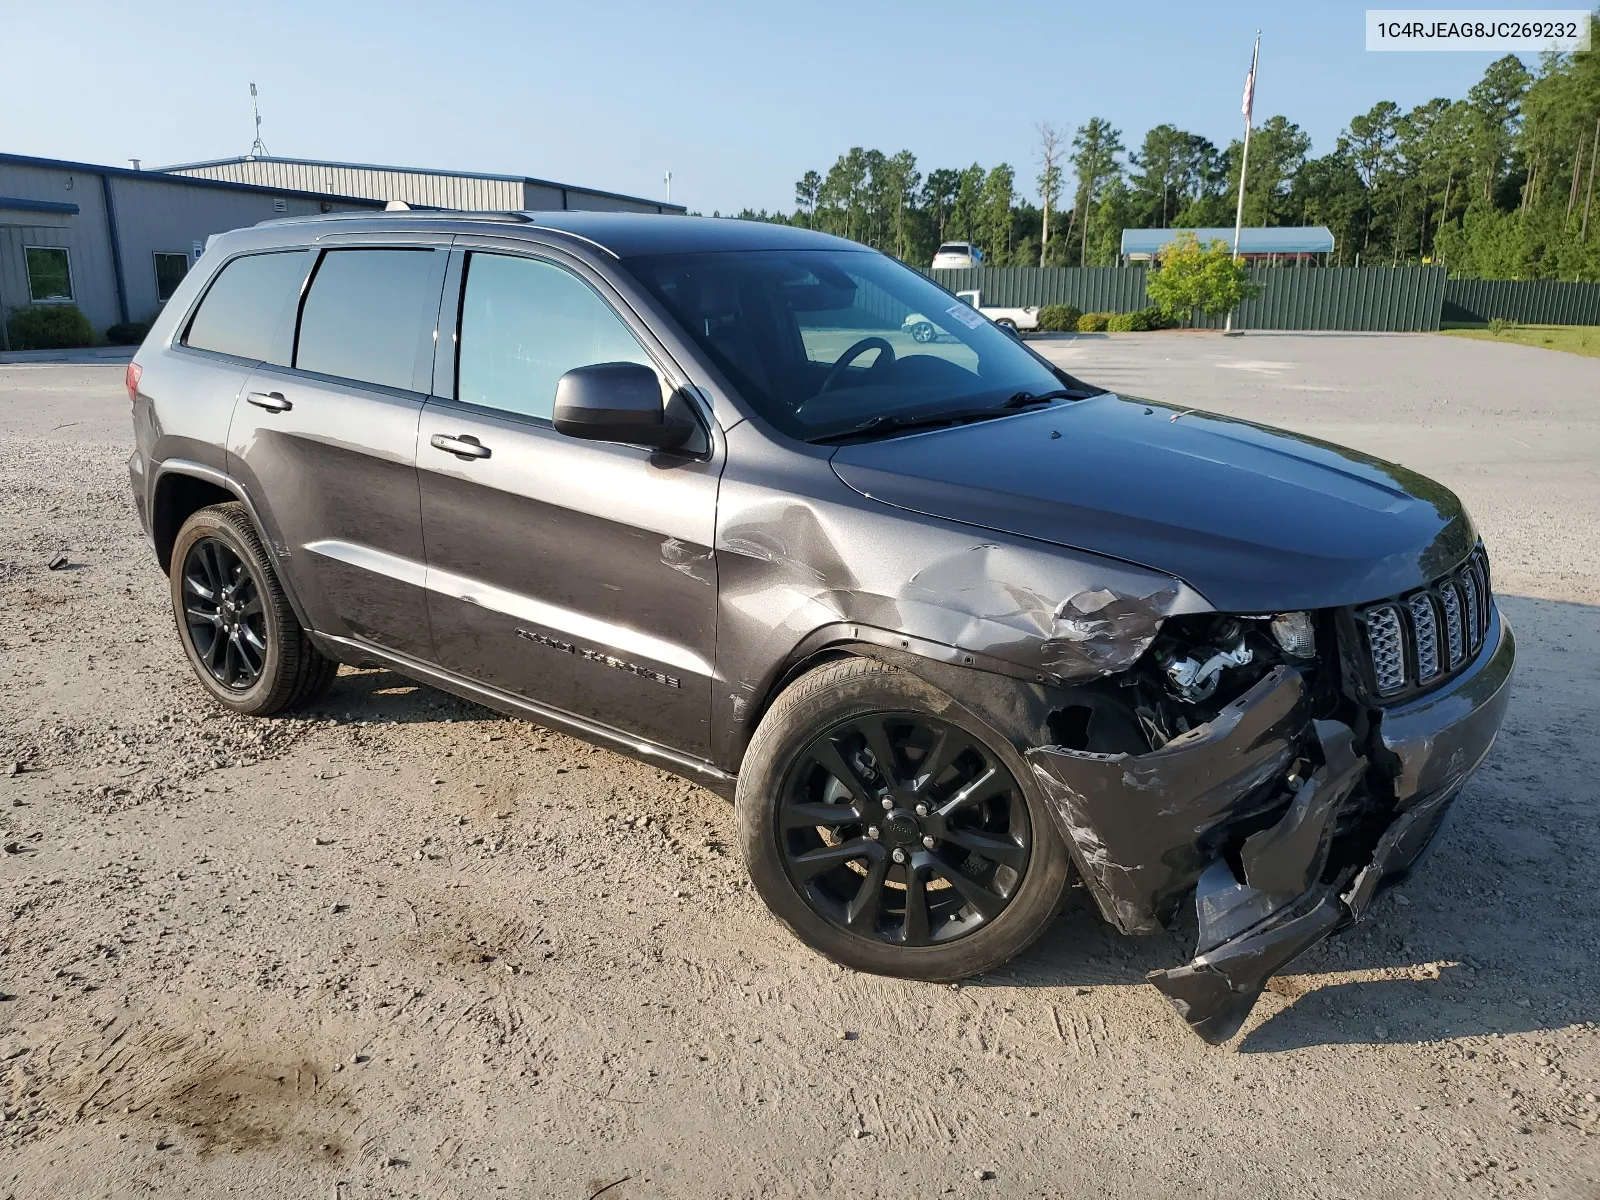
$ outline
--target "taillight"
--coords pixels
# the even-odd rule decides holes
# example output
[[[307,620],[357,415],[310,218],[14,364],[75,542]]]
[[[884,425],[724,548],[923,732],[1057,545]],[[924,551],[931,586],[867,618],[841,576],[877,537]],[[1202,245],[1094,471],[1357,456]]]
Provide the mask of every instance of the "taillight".
[[[136,403],[139,385],[142,377],[142,368],[138,363],[130,362],[126,368],[125,379],[125,384],[130,403]]]

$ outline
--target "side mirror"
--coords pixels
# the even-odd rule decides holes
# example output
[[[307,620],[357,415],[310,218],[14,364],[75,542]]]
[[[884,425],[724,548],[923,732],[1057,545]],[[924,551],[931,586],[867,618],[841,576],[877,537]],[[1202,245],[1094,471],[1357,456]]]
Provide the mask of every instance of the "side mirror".
[[[686,422],[671,420],[665,410],[659,377],[650,367],[628,362],[610,362],[576,368],[563,374],[557,383],[553,415],[553,426],[564,435],[582,439],[606,441],[664,449],[675,448],[686,440],[693,428]]]

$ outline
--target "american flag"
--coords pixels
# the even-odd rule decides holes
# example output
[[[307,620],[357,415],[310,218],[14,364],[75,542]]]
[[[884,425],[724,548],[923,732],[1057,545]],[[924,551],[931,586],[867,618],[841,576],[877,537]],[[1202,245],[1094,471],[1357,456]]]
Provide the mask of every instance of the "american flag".
[[[1252,114],[1259,46],[1259,38],[1252,55],[1252,62],[1245,83],[1242,102],[1242,113],[1248,123],[1252,119]]]

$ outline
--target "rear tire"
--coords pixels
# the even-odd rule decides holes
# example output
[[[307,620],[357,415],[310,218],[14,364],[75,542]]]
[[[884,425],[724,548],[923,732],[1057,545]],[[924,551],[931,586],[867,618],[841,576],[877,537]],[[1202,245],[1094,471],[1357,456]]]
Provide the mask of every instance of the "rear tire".
[[[739,841],[752,881],[772,911],[799,939],[836,962],[867,972],[940,982],[981,974],[1013,957],[1049,926],[1069,880],[1069,854],[1024,761],[1011,745],[946,694],[907,672],[870,659],[852,658],[821,665],[792,684],[764,715],[740,770],[735,804]]]
[[[170,562],[170,594],[181,643],[201,685],[219,705],[244,715],[265,716],[306,704],[329,688],[339,665],[319,652],[299,622],[280,585],[258,533],[243,504],[232,502],[200,509],[187,519],[176,537]]]

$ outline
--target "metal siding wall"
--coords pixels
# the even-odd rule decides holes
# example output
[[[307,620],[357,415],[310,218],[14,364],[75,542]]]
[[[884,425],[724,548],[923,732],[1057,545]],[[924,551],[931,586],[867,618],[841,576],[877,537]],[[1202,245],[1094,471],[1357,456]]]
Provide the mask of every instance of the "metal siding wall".
[[[1233,324],[1240,329],[1418,331],[1437,330],[1446,287],[1443,267],[1369,268],[1254,267],[1251,276],[1265,287],[1261,295],[1241,305]],[[926,272],[950,291],[980,290],[985,306],[1016,307],[1071,304],[1086,312],[1130,312],[1149,306],[1145,268],[975,268]],[[1200,327],[1222,328],[1226,318],[1199,319]]]
[[[344,166],[265,160],[184,169],[176,174],[222,179],[268,187],[383,200],[398,200],[415,205],[476,211],[502,211],[522,208],[523,190],[521,181]]]
[[[271,193],[252,193],[185,185],[181,180],[149,172],[143,177],[112,177],[131,321],[150,322],[160,309],[153,258],[156,252],[183,252],[194,263],[193,242],[204,242],[209,235],[288,216],[314,215],[322,211],[319,201],[285,196],[285,211],[278,211]],[[355,205],[332,203],[332,211],[365,211]]]
[[[75,304],[85,313],[98,336],[120,319],[100,175],[63,169],[0,164],[0,194],[24,198],[75,203],[81,208],[79,214],[60,217],[21,213],[0,213],[0,318],[12,308],[29,305],[24,246],[59,246],[68,250]]]
[[[526,182],[523,186],[523,198],[519,207],[528,211],[561,211],[563,207],[563,189]]]
[[[1453,321],[1486,321],[1498,317],[1531,324],[1600,325],[1600,283],[1583,283],[1548,280],[1522,281],[1455,279],[1446,282],[1444,290],[1444,318]]]
[[[576,188],[568,188],[568,205],[572,210],[611,212],[657,213],[661,210],[655,203],[642,202],[590,192]]]

